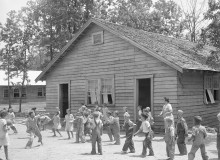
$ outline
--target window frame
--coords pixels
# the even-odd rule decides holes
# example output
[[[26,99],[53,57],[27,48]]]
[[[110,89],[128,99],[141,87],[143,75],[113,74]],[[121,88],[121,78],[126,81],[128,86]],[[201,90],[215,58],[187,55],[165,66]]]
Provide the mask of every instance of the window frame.
[[[9,97],[9,92],[8,88],[3,88],[3,98],[8,98]],[[5,96],[5,91],[7,91],[7,94],[8,96]]]
[[[88,106],[103,105],[104,103],[102,99],[103,92],[102,91],[102,81],[105,79],[111,79],[112,83],[111,93],[112,99],[112,104],[107,104],[107,106],[115,106],[115,84],[114,86],[115,81],[114,83],[115,79],[114,76],[112,76],[110,77],[93,78],[87,78],[86,81],[86,85],[85,98],[85,102]],[[92,80],[97,80],[98,82],[98,103],[96,104],[89,104],[88,100],[89,94],[89,81]]]
[[[98,31],[100,32],[96,32],[91,34],[92,40],[92,44],[95,45],[103,44],[104,42],[103,36],[104,38],[103,34],[104,36],[104,31]],[[101,42],[95,43],[94,40],[94,36],[98,36],[96,35],[101,35]]]
[[[204,103],[208,105],[209,104],[213,104],[220,103],[220,75],[218,74],[207,74],[205,75],[204,76]],[[216,99],[214,95],[214,93],[216,90],[218,94],[218,98]],[[208,100],[209,98],[209,102]]]
[[[37,90],[37,97],[46,97],[46,87],[38,87]],[[39,95],[39,93],[42,93],[41,94],[43,95]],[[41,92],[40,92],[39,91],[40,88],[41,90]]]
[[[13,97],[16,98],[20,98],[20,92],[19,88],[14,88],[13,91]],[[15,92],[15,90],[18,90],[18,92]],[[18,96],[15,96],[15,94],[18,94]]]
[[[27,92],[26,87],[22,87],[24,88],[21,88],[21,96],[22,98],[26,98],[27,94]],[[24,95],[25,95],[25,96],[24,97]]]

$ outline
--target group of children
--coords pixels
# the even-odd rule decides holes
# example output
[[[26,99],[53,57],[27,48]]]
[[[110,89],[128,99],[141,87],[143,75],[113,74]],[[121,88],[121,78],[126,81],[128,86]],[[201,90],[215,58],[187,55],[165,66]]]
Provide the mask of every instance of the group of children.
[[[103,127],[107,131],[110,141],[115,141],[114,145],[120,145],[120,130],[119,115],[118,111],[113,111],[113,116],[105,104],[103,107],[96,106],[93,111],[89,109],[84,105],[82,105],[74,117],[69,108],[64,120],[65,124],[65,130],[67,133],[69,139],[73,138],[74,122],[76,125],[76,142],[85,142],[85,136],[88,134],[92,143],[92,149],[91,154],[96,154],[96,142],[98,147],[98,152],[101,156],[103,154],[101,137],[103,133]],[[150,108],[147,108],[139,112],[140,119],[141,123],[140,127],[130,120],[130,115],[126,107],[124,107],[124,122],[123,127],[125,131],[125,135],[126,139],[122,149],[123,154],[127,153],[129,148],[130,153],[135,153],[135,149],[133,139],[133,137],[142,132],[144,133],[145,137],[143,141],[143,148],[141,154],[144,158],[147,154],[147,149],[149,149],[149,156],[154,156],[154,153],[152,145],[152,140],[154,136],[153,126],[154,124],[153,118],[150,112]],[[178,109],[176,125],[174,127],[173,119],[168,117],[164,120],[168,123],[165,133],[165,138],[167,155],[169,160],[174,160],[175,144],[176,140],[178,148],[181,155],[187,155],[187,150],[185,142],[185,139],[188,135],[188,128],[185,120],[183,117],[183,111]],[[62,125],[60,119],[60,111],[58,110],[51,120],[47,115],[36,114],[36,108],[31,110],[25,123],[27,127],[27,133],[29,133],[29,139],[26,145],[26,148],[31,148],[34,138],[38,136],[38,142],[43,144],[41,132],[41,128],[39,122],[46,124],[50,121],[53,121],[53,125],[52,130],[54,134],[53,136],[56,136],[56,132],[61,136],[60,130]],[[188,154],[188,160],[193,160],[195,156],[196,151],[200,148],[203,160],[209,160],[205,149],[205,145],[204,141],[207,136],[205,127],[201,125],[202,119],[200,116],[194,116],[194,123],[195,125],[192,129],[192,137],[187,140],[189,141],[193,140],[193,144],[191,150]],[[0,113],[0,147],[4,146],[5,155],[7,160],[8,160],[8,152],[9,138],[8,133],[9,127],[16,133],[18,132],[13,124],[15,117],[12,108],[8,112],[3,109]],[[217,129],[217,143],[218,155],[220,159],[220,126]],[[217,116],[220,122],[220,112]]]

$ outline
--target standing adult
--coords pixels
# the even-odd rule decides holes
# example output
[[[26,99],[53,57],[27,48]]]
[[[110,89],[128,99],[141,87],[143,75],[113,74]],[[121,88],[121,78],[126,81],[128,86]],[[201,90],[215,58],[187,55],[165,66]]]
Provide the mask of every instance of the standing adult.
[[[169,98],[165,97],[164,96],[165,105],[164,103],[163,108],[161,112],[158,116],[163,116],[164,120],[165,134],[167,131],[167,127],[168,125],[165,119],[167,118],[171,118],[173,121],[172,122],[173,128],[174,126],[174,118],[172,113],[173,111],[172,107],[170,103]]]

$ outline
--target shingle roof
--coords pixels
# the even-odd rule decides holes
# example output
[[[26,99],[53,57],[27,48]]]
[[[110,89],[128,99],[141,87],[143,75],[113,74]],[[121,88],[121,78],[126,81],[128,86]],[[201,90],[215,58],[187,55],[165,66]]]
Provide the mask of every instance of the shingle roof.
[[[129,27],[108,22],[104,20],[92,18],[87,22],[84,26],[76,35],[62,50],[48,65],[36,79],[36,81],[45,79],[45,75],[54,67],[54,65],[60,61],[70,46],[74,45],[75,40],[79,37],[84,30],[92,23],[100,26],[134,45],[147,53],[164,62],[174,68],[180,71],[185,70],[183,69],[200,70],[215,71],[220,72],[220,64],[212,62],[214,61],[210,61],[211,51],[217,50],[213,47],[209,46],[205,46],[199,50],[195,50],[197,45],[197,44],[189,41],[175,38],[173,38],[158,34],[136,29]],[[220,55],[218,58],[220,59]]]
[[[197,43],[193,43],[189,41],[170,37],[158,34],[136,29],[130,27],[119,25],[102,20],[98,19],[95,20],[101,23],[115,31],[120,35],[122,35],[131,40],[134,41],[144,47],[151,50],[155,53],[167,60],[175,64],[183,69],[205,70],[216,71],[220,71],[220,63],[218,64],[209,63],[208,59],[211,55],[211,51],[217,50],[213,47],[209,46],[204,46],[201,50],[195,51],[196,49]],[[220,60],[220,55],[219,58]]]

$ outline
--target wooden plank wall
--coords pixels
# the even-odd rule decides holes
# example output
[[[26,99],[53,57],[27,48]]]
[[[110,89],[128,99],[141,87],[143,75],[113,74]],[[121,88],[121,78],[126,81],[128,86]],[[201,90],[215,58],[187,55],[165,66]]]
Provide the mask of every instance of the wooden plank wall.
[[[178,74],[178,109],[180,109],[184,111],[184,117],[186,117],[187,122],[190,127],[193,125],[193,117],[197,115],[201,116],[203,119],[203,124],[212,127],[217,125],[218,124],[217,119],[216,117],[220,110],[220,105],[218,104],[204,104],[204,92],[203,88],[204,84],[203,79],[203,72],[186,72],[182,74]]]
[[[58,104],[58,84],[71,82],[71,108],[73,108],[74,112],[79,108],[81,102],[85,101],[86,80],[90,78],[102,78],[108,76],[115,76],[115,102],[116,106],[109,109],[113,111],[117,109],[120,113],[120,118],[123,119],[122,114],[123,106],[127,106],[132,119],[134,118],[134,111],[135,87],[136,78],[152,75],[154,76],[154,91],[153,95],[154,111],[154,115],[158,115],[162,108],[164,102],[163,97],[166,96],[170,98],[174,108],[177,104],[177,71],[151,56],[109,32],[105,30],[104,33],[104,44],[98,45],[92,45],[91,38],[92,33],[103,30],[103,29],[97,26],[92,26],[78,42],[70,53],[67,54],[47,76],[47,110],[54,111],[54,109]],[[163,126],[162,118],[154,117],[159,128]]]

